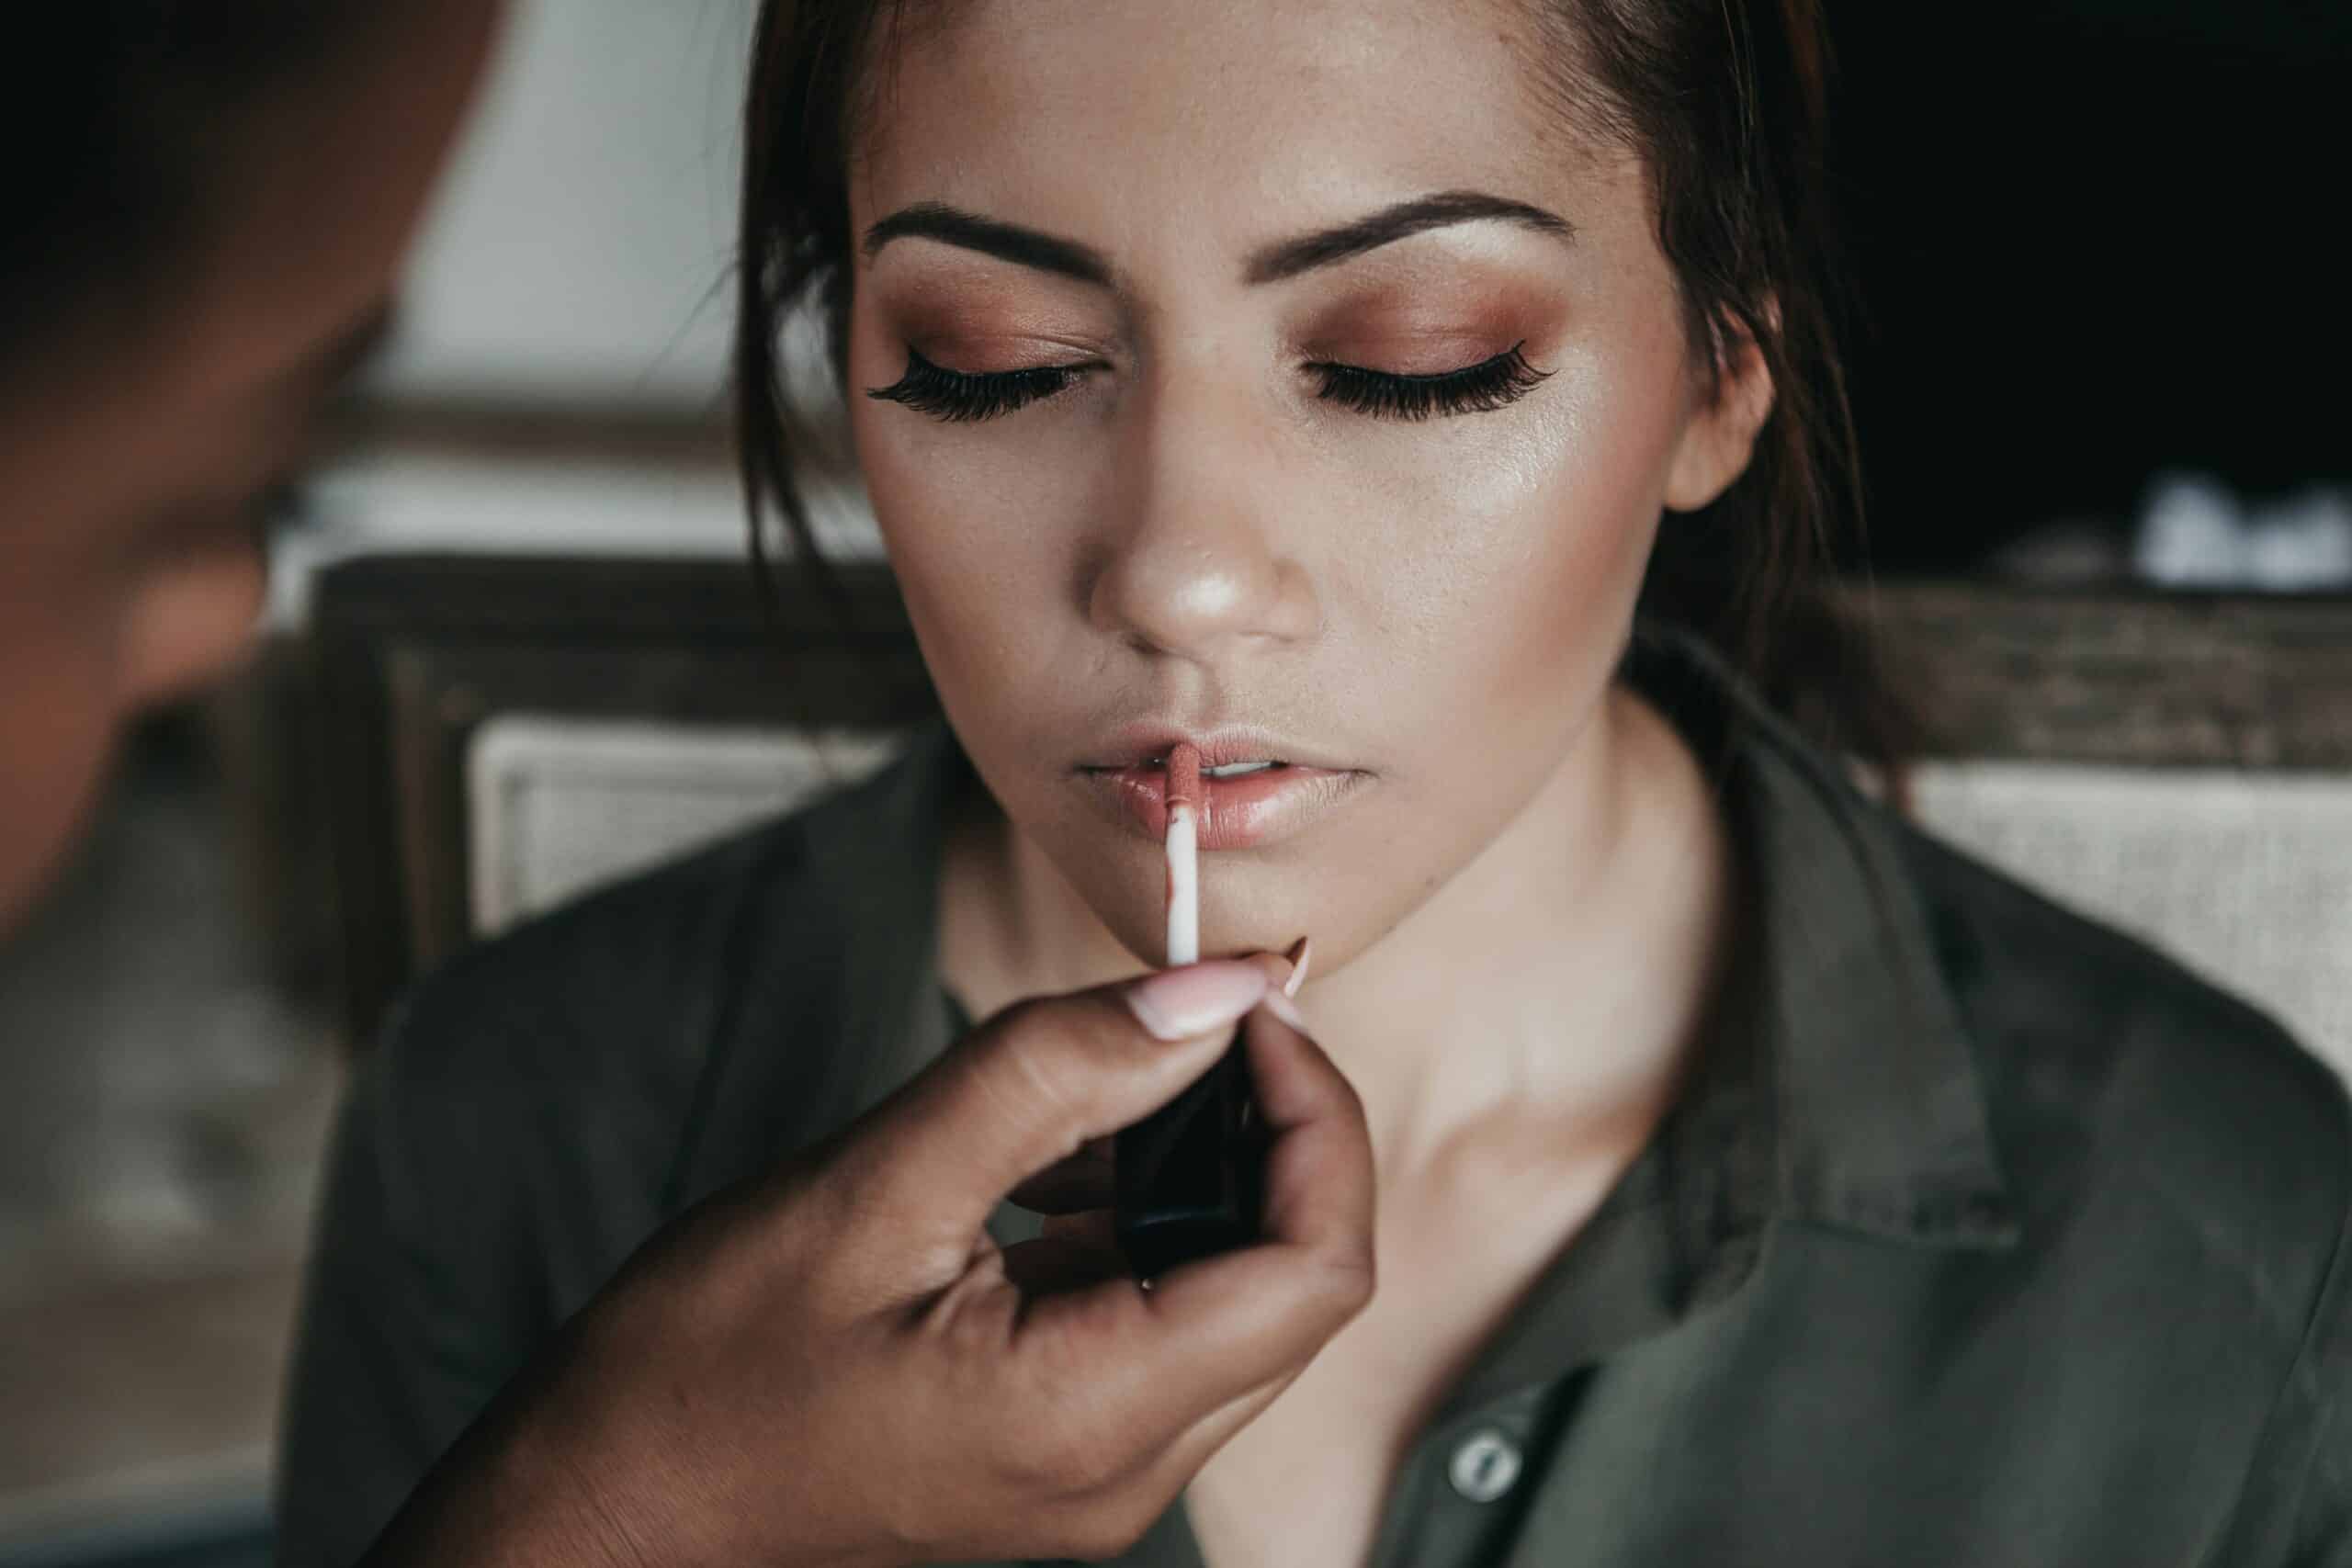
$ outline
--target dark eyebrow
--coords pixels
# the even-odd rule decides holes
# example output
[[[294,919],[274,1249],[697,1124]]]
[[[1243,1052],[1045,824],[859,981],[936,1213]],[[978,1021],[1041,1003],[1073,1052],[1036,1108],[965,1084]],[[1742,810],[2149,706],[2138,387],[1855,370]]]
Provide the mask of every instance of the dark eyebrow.
[[[1260,285],[1289,278],[1433,229],[1482,220],[1501,220],[1571,240],[1576,231],[1566,219],[1529,204],[1473,191],[1451,191],[1405,201],[1351,222],[1265,247],[1251,257],[1243,274],[1248,284]],[[908,237],[926,238],[1102,287],[1111,287],[1114,269],[1101,253],[1082,243],[934,202],[913,204],[874,223],[862,240],[862,253],[870,259],[894,240]]]
[[[1268,246],[1252,255],[1243,274],[1248,284],[1259,285],[1290,278],[1433,229],[1474,221],[1498,220],[1570,240],[1576,231],[1567,220],[1533,205],[1464,189],[1440,193],[1406,201],[1342,225]]]
[[[1078,243],[934,202],[914,204],[877,221],[868,230],[862,243],[863,253],[869,260],[894,239],[922,237],[995,256],[1023,265],[1106,288],[1112,284],[1113,269],[1102,254]]]

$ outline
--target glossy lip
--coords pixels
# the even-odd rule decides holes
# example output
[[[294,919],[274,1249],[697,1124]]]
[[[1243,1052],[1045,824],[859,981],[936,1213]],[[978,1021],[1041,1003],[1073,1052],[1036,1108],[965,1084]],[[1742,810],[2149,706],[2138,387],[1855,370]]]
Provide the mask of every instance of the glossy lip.
[[[1165,755],[1179,739],[1190,739],[1200,749],[1204,768],[1261,760],[1280,760],[1288,765],[1226,779],[1203,776],[1199,848],[1204,852],[1238,850],[1271,843],[1301,831],[1374,777],[1367,771],[1339,765],[1304,747],[1261,732],[1231,730],[1193,738],[1172,730],[1139,730],[1125,733],[1105,749],[1105,760],[1080,765],[1075,774],[1104,812],[1137,836],[1157,843],[1165,838],[1167,818]]]

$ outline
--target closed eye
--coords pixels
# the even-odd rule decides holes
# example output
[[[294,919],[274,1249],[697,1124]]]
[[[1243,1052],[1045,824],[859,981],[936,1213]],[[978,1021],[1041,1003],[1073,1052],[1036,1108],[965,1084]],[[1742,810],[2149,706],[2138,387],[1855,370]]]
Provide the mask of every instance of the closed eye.
[[[1451,371],[1419,375],[1396,374],[1333,362],[1313,361],[1305,367],[1320,380],[1317,397],[1370,417],[1411,421],[1497,410],[1516,402],[1549,377],[1526,361],[1523,342],[1484,361]],[[867,389],[868,398],[899,403],[945,423],[971,423],[1001,416],[1067,390],[1088,367],[1046,367],[1000,372],[965,372],[940,367],[910,348],[905,372],[892,385]]]
[[[1001,372],[969,373],[939,367],[910,348],[907,367],[900,378],[890,386],[868,389],[867,396],[878,400],[894,401],[947,423],[969,423],[1003,415],[1063,390],[1074,381],[1082,367],[1047,367]]]
[[[1332,362],[1315,362],[1306,367],[1321,379],[1317,397],[1370,416],[1411,421],[1498,410],[1515,402],[1546,379],[1551,372],[1536,370],[1524,357],[1524,341],[1488,359],[1450,371],[1416,376],[1384,372]]]

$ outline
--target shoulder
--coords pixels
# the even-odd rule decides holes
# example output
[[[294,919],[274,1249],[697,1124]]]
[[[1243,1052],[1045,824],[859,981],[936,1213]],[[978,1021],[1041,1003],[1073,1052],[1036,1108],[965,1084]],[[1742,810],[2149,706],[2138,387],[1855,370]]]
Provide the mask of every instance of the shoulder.
[[[419,982],[395,1009],[378,1053],[401,1079],[419,1085],[464,1081],[479,1089],[504,1079],[538,1088],[691,1069],[745,924],[774,917],[805,862],[806,821],[796,816],[770,823],[546,913],[458,954]]]
[[[937,760],[920,747],[876,774],[765,823],[551,910],[458,954],[419,983],[398,1008],[383,1052],[401,1077],[419,1083],[515,1081],[545,1092],[588,1084],[652,1094],[695,1074],[765,954],[796,951],[803,931],[838,926],[843,902],[862,897],[891,856],[908,852],[909,829],[923,811],[922,784]]]
[[[451,1331],[477,1337],[496,1325],[518,1346],[567,1315],[665,1217],[677,1131],[695,1091],[729,949],[765,888],[790,882],[800,831],[786,820],[617,886],[462,953],[412,988],[355,1073],[339,1133],[338,1167],[354,1174],[335,1181],[322,1224],[326,1236],[387,1235],[420,1276],[445,1280],[445,1295],[464,1304]]]
[[[890,919],[862,908],[877,883],[899,886],[918,852],[896,831],[920,803],[912,756],[816,804],[560,908],[459,954],[422,981],[402,999],[354,1080],[344,1138],[368,1150],[390,1219],[422,1247],[505,1250],[544,1275],[532,1291],[558,1305],[578,1300],[684,1200],[684,1151],[725,1067],[736,1055],[782,1056],[809,1013],[801,1004],[835,983],[837,951],[860,921]]]
[[[2131,1256],[2130,1236],[2145,1226],[2189,1247],[2214,1272],[2230,1277],[2277,1329],[2299,1337],[2309,1322],[2329,1269],[2337,1262],[2352,1202],[2352,1106],[2341,1079],[2270,1017],[2133,938],[2075,914],[1930,836],[1904,827],[1898,841],[1976,1062],[1996,1144],[2025,1203],[2106,1225],[2117,1258]]]

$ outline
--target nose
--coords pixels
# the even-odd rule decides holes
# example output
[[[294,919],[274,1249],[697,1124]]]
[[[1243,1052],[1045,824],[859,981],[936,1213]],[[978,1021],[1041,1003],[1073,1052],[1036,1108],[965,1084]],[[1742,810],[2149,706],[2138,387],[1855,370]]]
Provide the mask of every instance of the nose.
[[[1312,637],[1321,621],[1313,582],[1296,554],[1306,516],[1283,502],[1285,465],[1271,434],[1272,423],[1228,375],[1172,369],[1144,389],[1125,437],[1117,519],[1083,588],[1092,624],[1146,651],[1206,665],[1254,649],[1297,643]]]

